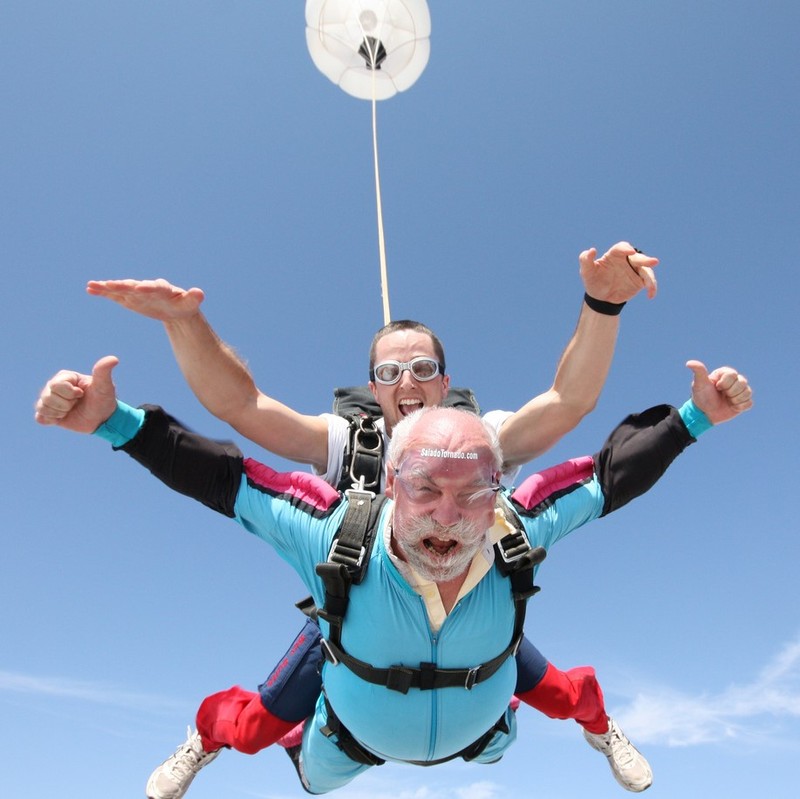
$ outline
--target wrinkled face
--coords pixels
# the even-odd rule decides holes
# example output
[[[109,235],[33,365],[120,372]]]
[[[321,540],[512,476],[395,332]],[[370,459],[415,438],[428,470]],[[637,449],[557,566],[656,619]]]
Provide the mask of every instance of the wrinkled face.
[[[474,556],[483,546],[488,531],[494,522],[495,493],[498,486],[487,456],[467,447],[458,452],[438,449],[422,448],[408,454],[395,472],[391,470],[387,482],[387,495],[395,499],[392,534],[396,552],[424,578],[438,582],[450,581],[466,572]]]
[[[428,381],[418,381],[409,370],[404,370],[397,384],[385,385],[370,381],[369,386],[382,410],[386,425],[387,434],[391,435],[394,425],[405,416],[422,407],[440,404],[446,395],[449,387],[449,377],[440,374]],[[377,342],[375,352],[375,365],[391,360],[406,363],[418,357],[428,357],[438,361],[430,336],[414,331],[397,331],[383,337]]]

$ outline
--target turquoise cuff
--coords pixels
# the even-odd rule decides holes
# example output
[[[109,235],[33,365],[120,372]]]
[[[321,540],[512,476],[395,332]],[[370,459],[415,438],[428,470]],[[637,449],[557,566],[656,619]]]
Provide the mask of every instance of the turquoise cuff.
[[[691,436],[696,439],[703,433],[710,429],[713,425],[704,412],[696,406],[692,399],[688,399],[678,411]]]
[[[119,448],[134,438],[142,427],[145,417],[145,413],[143,409],[134,408],[117,399],[117,408],[111,416],[95,430],[93,434],[111,443],[114,448]]]

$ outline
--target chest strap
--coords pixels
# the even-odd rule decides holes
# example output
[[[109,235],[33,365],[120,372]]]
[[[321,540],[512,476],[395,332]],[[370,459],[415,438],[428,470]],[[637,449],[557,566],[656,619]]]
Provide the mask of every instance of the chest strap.
[[[516,639],[500,654],[486,663],[474,667],[457,669],[448,669],[437,667],[435,663],[421,662],[417,668],[400,665],[394,665],[387,668],[375,667],[348,654],[329,639],[322,639],[321,644],[324,655],[327,661],[334,665],[342,664],[364,681],[406,694],[411,687],[426,690],[459,687],[470,690],[477,684],[489,679],[495,674],[508,657],[516,654],[520,641]]]

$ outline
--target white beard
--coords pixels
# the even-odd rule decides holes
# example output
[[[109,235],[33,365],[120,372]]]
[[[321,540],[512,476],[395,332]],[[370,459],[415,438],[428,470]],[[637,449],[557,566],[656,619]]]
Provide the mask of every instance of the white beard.
[[[486,537],[486,529],[480,522],[463,519],[452,525],[446,526],[440,525],[429,516],[414,516],[407,519],[401,536],[395,529],[395,536],[399,547],[408,564],[424,579],[436,582],[447,582],[463,574],[469,567],[475,555],[483,545]],[[430,538],[455,541],[459,544],[444,555],[426,547],[424,541]]]

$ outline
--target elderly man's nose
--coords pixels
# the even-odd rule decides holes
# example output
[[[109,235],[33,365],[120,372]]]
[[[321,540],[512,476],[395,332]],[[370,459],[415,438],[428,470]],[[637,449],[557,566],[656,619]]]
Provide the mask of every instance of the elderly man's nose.
[[[451,525],[457,522],[461,519],[461,511],[454,498],[445,492],[437,501],[432,517],[437,523],[444,525]]]

